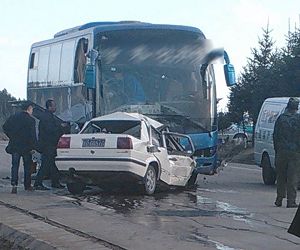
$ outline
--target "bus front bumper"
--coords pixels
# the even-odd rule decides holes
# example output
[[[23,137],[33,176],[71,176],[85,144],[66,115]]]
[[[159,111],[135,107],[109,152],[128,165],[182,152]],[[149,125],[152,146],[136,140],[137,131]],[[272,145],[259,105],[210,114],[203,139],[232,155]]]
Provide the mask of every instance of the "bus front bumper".
[[[216,173],[217,166],[218,168],[217,160],[216,156],[212,156],[214,157],[200,157],[195,159],[197,164],[194,170],[194,174],[195,173],[199,174],[212,175]]]

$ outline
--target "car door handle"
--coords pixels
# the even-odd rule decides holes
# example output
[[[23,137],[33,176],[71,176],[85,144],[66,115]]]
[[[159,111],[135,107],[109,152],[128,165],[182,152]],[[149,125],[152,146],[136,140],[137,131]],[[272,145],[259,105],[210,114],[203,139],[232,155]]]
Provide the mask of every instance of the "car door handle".
[[[172,161],[176,161],[178,160],[174,157],[168,159]]]
[[[93,150],[91,150],[90,153],[93,154],[96,152]]]

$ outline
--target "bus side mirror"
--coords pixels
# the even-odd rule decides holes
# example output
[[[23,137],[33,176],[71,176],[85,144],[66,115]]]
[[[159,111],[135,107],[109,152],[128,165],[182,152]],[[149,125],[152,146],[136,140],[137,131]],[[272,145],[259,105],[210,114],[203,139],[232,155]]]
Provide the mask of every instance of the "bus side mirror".
[[[94,89],[96,88],[96,74],[95,65],[87,64],[86,66],[85,75],[85,79],[84,81],[87,88]]]
[[[234,66],[231,64],[229,63],[224,65],[224,71],[226,83],[228,87],[234,86],[236,84],[235,73]]]

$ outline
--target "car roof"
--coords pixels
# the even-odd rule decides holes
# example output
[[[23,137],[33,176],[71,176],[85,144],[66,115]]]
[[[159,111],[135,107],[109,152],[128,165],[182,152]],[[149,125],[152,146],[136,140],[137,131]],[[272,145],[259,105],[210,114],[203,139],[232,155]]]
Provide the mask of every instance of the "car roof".
[[[129,121],[139,121],[146,120],[149,124],[155,128],[159,128],[159,127],[163,126],[163,124],[142,114],[138,113],[117,112],[116,112],[110,114],[94,118],[90,121],[106,121],[110,120]]]

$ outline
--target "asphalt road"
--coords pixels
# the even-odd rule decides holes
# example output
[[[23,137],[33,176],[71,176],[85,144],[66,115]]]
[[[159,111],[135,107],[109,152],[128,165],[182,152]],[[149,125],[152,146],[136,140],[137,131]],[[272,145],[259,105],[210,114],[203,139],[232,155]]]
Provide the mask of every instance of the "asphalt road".
[[[276,191],[275,186],[266,186],[262,184],[261,171],[256,165],[228,164],[219,174],[212,176],[198,176],[198,186],[188,190],[172,189],[156,193],[154,196],[145,196],[134,189],[114,189],[113,185],[110,191],[105,191],[95,188],[88,190],[81,196],[71,196],[66,190],[36,191],[31,195],[22,191],[18,194],[19,200],[13,201],[2,192],[9,192],[9,180],[5,178],[9,176],[10,158],[4,151],[4,143],[0,141],[0,155],[1,163],[0,172],[2,195],[0,199],[3,203],[11,203],[15,206],[26,207],[26,211],[31,211],[43,217],[45,213],[50,222],[52,219],[69,228],[90,234],[127,249],[140,249],[142,244],[144,249],[218,249],[222,250],[243,249],[300,249],[300,239],[287,233],[287,229],[297,209],[278,208],[273,205]],[[62,199],[72,199],[72,204],[79,206],[83,218],[78,218],[77,209],[70,210],[71,205],[62,203]],[[30,204],[29,200],[34,201],[35,197],[40,200],[45,199],[46,204],[42,206]],[[69,210],[67,216],[62,214],[66,205]],[[27,196],[26,200],[21,200],[23,193]],[[110,226],[105,225],[110,222]]]

